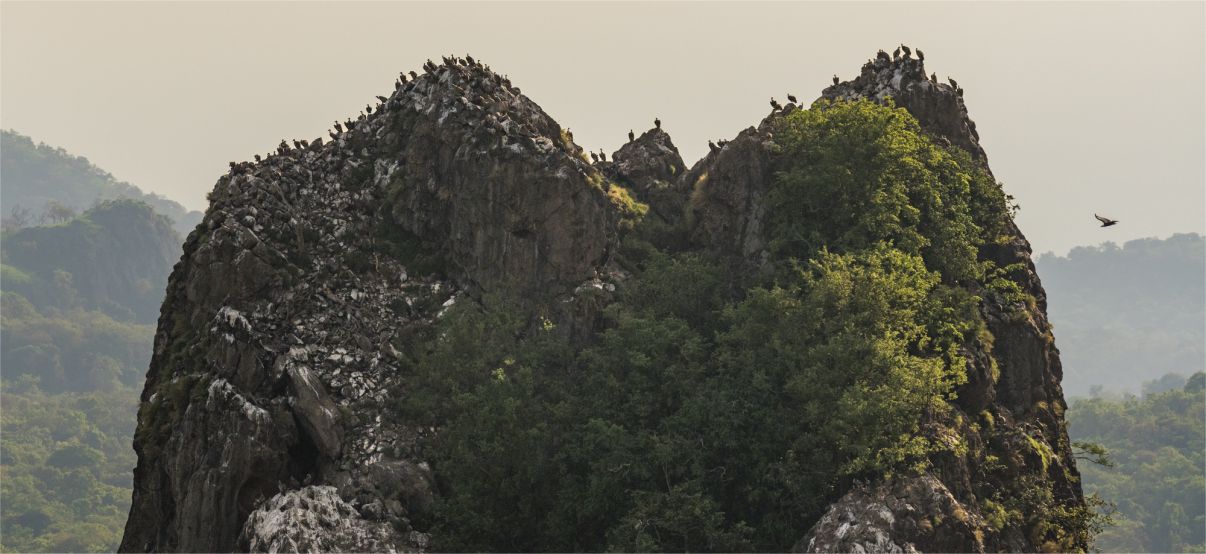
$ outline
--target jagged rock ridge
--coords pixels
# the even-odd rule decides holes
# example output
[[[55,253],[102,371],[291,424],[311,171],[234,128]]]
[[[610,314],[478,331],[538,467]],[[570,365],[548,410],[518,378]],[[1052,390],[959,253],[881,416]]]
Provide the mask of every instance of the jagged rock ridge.
[[[403,77],[393,95],[331,138],[280,150],[261,162],[237,164],[216,184],[205,219],[190,236],[168,286],[139,417],[134,499],[121,550],[423,550],[429,538],[411,523],[434,502],[434,476],[415,443],[430,430],[382,417],[399,372],[412,360],[402,336],[421,337],[446,308],[467,298],[487,302],[501,290],[525,299],[529,311],[557,320],[568,333],[589,336],[600,306],[576,300],[583,289],[613,291],[625,275],[610,263],[620,216],[607,197],[606,182],[625,184],[664,221],[685,220],[691,241],[755,268],[765,257],[765,195],[776,169],[772,128],[794,105],[775,112],[687,169],[667,133],[655,128],[622,147],[609,162],[589,163],[568,133],[506,80],[475,61],[447,59],[413,80]],[[1060,497],[1074,503],[1081,496],[1063,422],[1058,353],[1049,339],[1044,297],[1020,232],[1013,243],[986,246],[982,257],[1025,267],[1025,290],[1038,300],[1018,317],[1001,305],[984,309],[997,344],[969,353],[971,381],[959,390],[960,430],[980,453],[934,460],[934,474],[908,475],[850,490],[796,546],[808,550],[1037,550],[1036,539],[988,526],[976,496],[1009,489],[984,466],[987,453],[1007,461],[1017,474],[1052,480]],[[824,99],[891,99],[915,115],[931,134],[985,159],[958,90],[927,80],[920,60],[884,58],[869,62],[858,79],[826,89]],[[965,422],[986,412],[995,418],[997,431],[984,439]],[[1027,441],[1045,445],[1050,455],[1034,454]],[[1000,366],[1000,380],[993,378],[993,355]]]

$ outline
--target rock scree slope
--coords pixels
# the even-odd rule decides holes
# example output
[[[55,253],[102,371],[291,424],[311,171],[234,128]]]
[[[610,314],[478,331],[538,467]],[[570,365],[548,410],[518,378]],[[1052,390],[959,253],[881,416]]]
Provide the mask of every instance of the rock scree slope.
[[[414,78],[402,77],[389,97],[327,138],[281,147],[260,162],[234,164],[210,193],[211,206],[187,241],[167,287],[139,414],[133,501],[121,551],[423,551],[432,539],[418,522],[438,498],[435,476],[417,443],[433,430],[388,417],[386,406],[417,340],[455,302],[493,302],[501,292],[522,300],[523,311],[557,322],[557,329],[586,341],[599,329],[600,296],[623,285],[625,274],[611,259],[625,220],[611,187],[623,186],[649,207],[650,216],[687,227],[690,244],[729,256],[735,267],[754,271],[766,260],[766,195],[777,169],[773,125],[797,106],[775,111],[687,168],[666,132],[653,128],[613,153],[611,161],[591,163],[568,132],[508,81],[477,61],[448,58]],[[794,546],[800,551],[1032,551],[1044,548],[1049,531],[1006,522],[996,510],[1003,499],[1039,487],[1070,508],[1084,505],[1064,422],[1060,363],[1045,315],[1045,299],[1024,237],[1013,227],[1011,241],[983,246],[980,257],[1012,268],[1021,287],[1034,301],[1016,310],[987,298],[980,308],[996,341],[967,346],[969,382],[959,387],[951,429],[969,448],[936,454],[928,469],[852,486]],[[921,60],[883,56],[867,63],[858,78],[824,89],[822,99],[894,102],[917,118],[926,132],[987,162],[958,89],[927,79]]]

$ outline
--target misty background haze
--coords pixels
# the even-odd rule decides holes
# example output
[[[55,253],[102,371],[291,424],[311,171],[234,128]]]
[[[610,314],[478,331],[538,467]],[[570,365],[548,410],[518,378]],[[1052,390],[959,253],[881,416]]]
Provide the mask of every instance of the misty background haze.
[[[0,106],[2,126],[84,156],[124,180],[197,209],[228,162],[271,151],[282,138],[322,138],[333,121],[353,117],[379,94],[388,94],[398,73],[449,53],[471,53],[505,74],[573,133],[583,148],[612,151],[624,142],[629,128],[642,131],[660,116],[689,164],[703,155],[708,139],[729,138],[767,113],[770,95],[782,101],[788,92],[811,102],[834,74],[848,80],[879,47],[889,51],[901,42],[925,50],[930,70],[959,80],[996,174],[1023,207],[1017,221],[1037,252],[1184,232],[1204,232],[1206,66],[1203,3],[704,3],[448,3],[3,3]],[[1123,221],[1110,229],[1097,229],[1093,212]]]
[[[659,117],[690,165],[706,153],[707,141],[730,138],[769,113],[768,98],[814,100],[834,75],[852,80],[865,60],[902,42],[925,51],[928,70],[957,79],[996,176],[1021,205],[1016,222],[1033,245],[1063,366],[1071,438],[1098,442],[1115,453],[1118,469],[1081,465],[1087,489],[1119,503],[1118,523],[1098,539],[1104,551],[1201,551],[1206,523],[1204,424],[1206,369],[1206,81],[1206,3],[446,3],[204,2],[184,3],[44,3],[0,2],[0,212],[6,225],[0,234],[2,411],[0,549],[7,551],[110,551],[117,547],[130,502],[131,439],[168,273],[181,256],[179,246],[207,207],[206,196],[228,164],[271,152],[282,139],[313,139],[393,91],[396,75],[446,55],[470,53],[510,79],[590,150],[611,152]],[[1094,212],[1122,221],[1109,229],[1098,228]]]

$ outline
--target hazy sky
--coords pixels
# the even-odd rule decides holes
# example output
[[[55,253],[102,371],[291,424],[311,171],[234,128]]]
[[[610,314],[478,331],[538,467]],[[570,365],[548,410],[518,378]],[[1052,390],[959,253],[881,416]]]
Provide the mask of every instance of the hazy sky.
[[[640,133],[659,115],[689,164],[704,153],[707,140],[731,137],[768,114],[768,96],[814,99],[834,74],[851,79],[878,48],[890,50],[901,42],[924,49],[929,70],[958,79],[996,175],[1022,205],[1018,223],[1038,251],[1206,229],[1206,3],[702,3],[456,3],[20,3],[0,2],[0,125],[87,157],[119,178],[198,208],[227,163],[271,150],[282,139],[323,137],[332,121],[353,116],[378,94],[387,95],[399,70],[420,70],[424,59],[468,52],[506,74],[589,149],[616,149],[632,127]],[[1123,221],[1116,228],[1096,228],[1094,211]]]

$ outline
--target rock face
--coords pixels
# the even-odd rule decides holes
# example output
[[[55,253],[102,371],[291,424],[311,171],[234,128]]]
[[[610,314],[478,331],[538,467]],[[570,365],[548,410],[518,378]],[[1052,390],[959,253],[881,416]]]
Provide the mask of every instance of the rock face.
[[[615,235],[615,217],[598,169],[587,162],[550,117],[501,77],[478,65],[447,63],[398,88],[371,116],[361,116],[330,142],[317,140],[300,149],[283,146],[259,164],[239,164],[216,184],[205,219],[189,237],[168,286],[139,417],[134,500],[121,548],[125,551],[222,551],[290,545],[374,544],[384,549],[411,550],[423,547],[422,535],[410,532],[409,520],[432,503],[432,479],[424,462],[411,448],[423,429],[383,418],[386,394],[409,359],[403,335],[423,332],[437,315],[466,294],[479,298],[501,289],[520,292],[536,310],[550,307],[574,314],[574,289],[595,280]],[[325,510],[365,521],[347,523],[347,529],[371,529],[371,543],[325,542],[310,535],[320,532],[299,515],[296,523],[267,529],[247,518],[266,502],[281,504],[302,484],[327,484],[350,506],[324,501]],[[401,256],[424,261],[407,267],[398,262]]]
[[[476,62],[449,59],[415,79],[405,79],[387,100],[331,137],[294,148],[284,145],[262,162],[238,164],[216,184],[204,219],[186,241],[184,255],[169,280],[139,415],[134,497],[121,551],[421,551],[429,539],[416,525],[436,499],[435,479],[416,442],[432,430],[384,416],[401,374],[413,361],[411,349],[446,308],[459,301],[489,301],[502,290],[525,299],[527,309],[556,320],[576,335],[589,336],[600,305],[579,300],[582,290],[612,291],[623,274],[609,264],[622,216],[608,194],[610,182],[626,187],[666,222],[685,221],[691,243],[725,253],[754,270],[765,256],[765,196],[777,167],[772,128],[791,105],[717,148],[688,171],[666,133],[653,128],[615,152],[610,162],[589,163],[567,132],[505,79]],[[970,445],[966,453],[931,460],[931,470],[852,487],[796,545],[809,551],[1039,550],[1043,540],[994,519],[992,500],[1019,494],[1026,483],[1039,483],[1065,505],[1084,505],[1064,425],[1059,361],[1045,316],[1045,299],[1023,238],[1015,241],[986,247],[982,257],[1022,267],[1024,288],[1037,302],[1022,307],[986,302],[983,312],[997,341],[968,349],[970,381],[960,389],[953,420],[936,423],[926,432],[958,435]],[[824,99],[890,98],[916,115],[928,132],[985,160],[958,91],[926,80],[921,61],[880,59],[867,65],[858,79],[824,90]]]
[[[685,170],[684,162],[669,135],[658,127],[647,131],[612,154],[612,162],[602,164],[603,171],[608,177],[626,186],[648,203],[655,214],[668,222],[680,219],[686,198],[683,190],[678,185],[679,177]]]
[[[310,486],[273,497],[254,511],[244,525],[243,536],[247,538],[247,547],[254,552],[395,552],[394,541],[395,532],[388,523],[367,521],[359,517],[358,511],[340,497],[334,486]],[[412,543],[421,548],[424,544],[424,538],[413,531]]]
[[[832,506],[806,538],[792,548],[797,552],[883,552],[888,553],[984,551],[983,537],[975,535],[975,530],[984,527],[984,523],[975,512],[958,501],[936,477],[925,475],[883,483],[873,488],[857,487]]]

